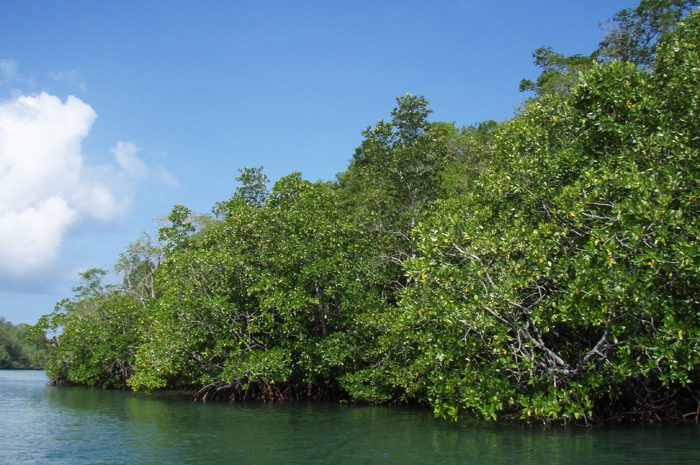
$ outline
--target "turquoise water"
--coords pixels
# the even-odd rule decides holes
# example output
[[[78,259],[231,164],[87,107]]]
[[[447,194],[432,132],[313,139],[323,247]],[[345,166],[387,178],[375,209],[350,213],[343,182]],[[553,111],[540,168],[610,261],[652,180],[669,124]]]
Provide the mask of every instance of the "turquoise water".
[[[373,407],[310,402],[280,404],[197,402],[170,393],[138,394],[129,392],[47,387],[44,372],[0,370],[0,464],[30,463],[35,464],[89,464],[110,463],[170,464],[383,463],[528,464],[700,464],[700,426],[671,426],[599,427],[591,430],[576,427],[544,429],[540,427],[521,428],[480,423],[450,423],[434,419],[430,411],[414,408]]]

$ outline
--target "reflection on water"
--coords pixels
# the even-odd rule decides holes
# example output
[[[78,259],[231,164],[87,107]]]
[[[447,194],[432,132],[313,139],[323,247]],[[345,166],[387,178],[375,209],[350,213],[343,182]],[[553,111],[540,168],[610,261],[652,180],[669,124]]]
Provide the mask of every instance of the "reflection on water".
[[[47,387],[43,372],[0,370],[0,463],[134,463],[173,464],[365,463],[556,464],[700,464],[700,429],[696,426],[648,426],[599,428],[591,430],[576,427],[543,429],[536,427],[517,428],[483,423],[449,423],[434,419],[430,411],[414,408],[372,407],[310,402],[275,404],[245,403],[197,403],[172,393],[137,394],[129,392]]]

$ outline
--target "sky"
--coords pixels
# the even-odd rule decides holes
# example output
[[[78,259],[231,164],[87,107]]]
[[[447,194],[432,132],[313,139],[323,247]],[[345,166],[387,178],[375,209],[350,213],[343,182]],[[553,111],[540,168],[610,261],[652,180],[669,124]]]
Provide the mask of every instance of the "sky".
[[[94,267],[111,269],[128,244],[157,229],[156,219],[167,216],[176,203],[200,213],[209,213],[215,203],[232,197],[239,168],[262,166],[272,182],[296,170],[310,181],[335,179],[336,174],[345,170],[367,127],[389,117],[398,95],[424,95],[431,103],[431,121],[454,121],[458,126],[509,119],[527,95],[517,91],[520,79],[538,77],[531,52],[546,45],[563,54],[590,54],[605,34],[598,26],[622,8],[636,6],[637,2],[612,0],[563,1],[559,0],[291,1],[163,1],[104,1],[4,0],[0,22],[0,316],[14,323],[34,324],[79,283],[78,273]]]

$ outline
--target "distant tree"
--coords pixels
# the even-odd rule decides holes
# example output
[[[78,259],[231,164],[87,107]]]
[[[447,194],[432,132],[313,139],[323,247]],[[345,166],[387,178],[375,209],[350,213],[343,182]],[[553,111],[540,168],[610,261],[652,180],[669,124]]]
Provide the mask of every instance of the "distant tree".
[[[0,369],[37,369],[42,367],[42,362],[44,353],[33,341],[31,337],[31,326],[24,324],[14,325],[0,316]]]

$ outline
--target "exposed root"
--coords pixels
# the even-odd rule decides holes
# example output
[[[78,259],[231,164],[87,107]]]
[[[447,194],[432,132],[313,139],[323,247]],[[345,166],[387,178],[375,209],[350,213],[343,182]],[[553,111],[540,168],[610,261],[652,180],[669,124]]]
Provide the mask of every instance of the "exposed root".
[[[205,386],[195,392],[191,397],[196,401],[216,400],[277,402],[284,401],[296,401],[304,399],[317,400],[326,400],[337,399],[341,397],[331,392],[326,384],[315,385],[305,389],[300,389],[290,384],[279,385],[269,382],[261,375],[249,373],[244,379],[237,379],[232,382],[218,381]]]
[[[77,384],[69,381],[63,378],[57,376],[57,377],[52,378],[45,384],[48,386],[62,387],[65,386],[76,386]]]

